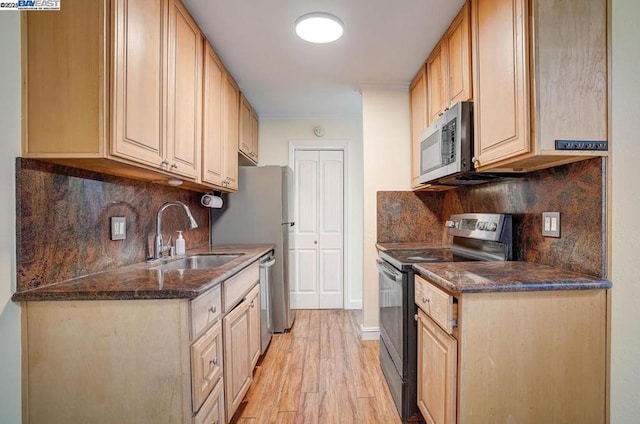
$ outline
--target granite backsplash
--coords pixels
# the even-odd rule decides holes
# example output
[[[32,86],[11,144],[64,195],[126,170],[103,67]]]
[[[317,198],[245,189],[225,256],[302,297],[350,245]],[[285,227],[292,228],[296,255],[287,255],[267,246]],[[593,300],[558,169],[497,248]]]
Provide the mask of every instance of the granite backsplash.
[[[209,210],[201,206],[199,193],[152,183],[111,176],[62,166],[30,159],[16,158],[16,186],[17,290],[21,291],[73,278],[143,261],[149,256],[153,245],[156,212],[163,202],[178,200],[188,205],[199,225],[197,229],[189,231],[187,219],[183,211],[176,207],[168,208],[163,214],[163,233],[166,239],[171,234],[175,240],[176,230],[185,230],[184,237],[188,248],[208,243]],[[110,219],[113,215],[126,217],[126,239],[117,241],[110,240]]]
[[[557,268],[599,276],[606,275],[605,251],[606,241],[605,192],[606,158],[597,158],[530,173],[520,177],[476,186],[470,186],[442,192],[383,191],[377,193],[377,242],[451,242],[443,229],[443,223],[451,214],[466,212],[488,212],[509,213],[514,215],[517,259],[549,265]],[[561,238],[541,237],[541,214],[545,211],[559,211],[561,215]]]

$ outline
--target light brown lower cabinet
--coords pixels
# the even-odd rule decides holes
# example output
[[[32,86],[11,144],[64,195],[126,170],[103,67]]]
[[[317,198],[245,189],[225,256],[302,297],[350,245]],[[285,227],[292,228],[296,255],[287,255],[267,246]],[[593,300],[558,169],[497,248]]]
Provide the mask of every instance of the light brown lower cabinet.
[[[66,424],[70,423],[121,424],[160,423],[172,424],[228,423],[245,395],[252,381],[252,372],[260,353],[260,294],[258,262],[254,262],[242,271],[192,300],[186,299],[39,301],[23,302],[22,307],[23,423]]]
[[[443,330],[420,309],[418,315],[419,319],[418,328],[418,372],[420,377],[418,381],[418,406],[427,423],[434,424],[455,423],[456,392],[457,352],[457,341]]]
[[[427,280],[416,276],[416,298],[418,306],[418,405],[427,422],[440,424],[461,423],[500,423],[515,422],[524,424],[559,423],[601,424],[606,422],[606,290],[577,290],[469,293],[446,293]],[[443,292],[450,298],[451,303],[440,297]],[[448,323],[452,324],[450,332],[445,329]]]
[[[223,283],[223,309],[225,314],[222,321],[224,352],[225,410],[227,423],[231,421],[235,412],[246,394],[252,382],[253,369],[258,360],[254,356],[255,351],[254,330],[257,326],[257,354],[260,355],[260,310],[259,297],[260,293],[259,276],[259,262],[255,262],[241,272],[230,278]]]
[[[198,413],[194,418],[194,424],[221,424],[225,423],[224,406],[224,385],[222,380],[220,380],[213,390],[211,394]]]
[[[23,422],[35,424],[102,423],[146,423],[191,424],[206,405],[216,402],[210,396],[217,397],[215,388],[223,385],[222,372],[212,362],[218,355],[221,332],[219,307],[216,318],[199,338],[194,340],[190,337],[194,312],[193,302],[186,299],[167,299],[163,300],[119,300],[35,301],[22,303],[23,399]],[[214,305],[219,302],[220,290],[216,299],[209,299]]]
[[[252,381],[252,371],[250,345],[250,321],[251,323],[250,302],[246,298],[223,318],[224,333],[224,349],[226,361],[224,372],[227,422],[230,422],[234,414],[247,392]]]
[[[261,353],[261,337],[260,333],[261,329],[260,315],[261,311],[260,300],[260,293],[259,286],[257,286],[249,293],[248,297],[250,304],[249,316],[250,320],[250,342],[249,349],[250,347],[251,368],[253,369],[257,363]]]

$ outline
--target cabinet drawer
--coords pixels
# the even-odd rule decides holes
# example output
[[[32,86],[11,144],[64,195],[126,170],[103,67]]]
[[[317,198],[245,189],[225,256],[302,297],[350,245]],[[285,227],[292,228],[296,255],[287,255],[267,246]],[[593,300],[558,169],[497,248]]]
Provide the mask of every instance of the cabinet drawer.
[[[193,411],[197,411],[219,380],[222,375],[222,367],[223,363],[222,350],[222,338],[221,321],[218,321],[215,325],[191,346],[192,397]]]
[[[453,323],[457,318],[457,309],[454,304],[454,297],[433,285],[419,275],[415,275],[415,303],[421,309],[446,331],[451,334],[453,329]]]
[[[197,339],[209,326],[220,318],[222,308],[221,305],[221,285],[219,285],[208,291],[191,301],[190,307],[191,315],[191,340]]]
[[[220,379],[213,390],[211,394],[207,399],[199,412],[195,416],[193,420],[193,424],[224,424],[224,399],[223,380]]]
[[[227,280],[223,282],[224,313],[228,312],[241,301],[243,297],[259,280],[259,263],[256,261],[243,271]]]

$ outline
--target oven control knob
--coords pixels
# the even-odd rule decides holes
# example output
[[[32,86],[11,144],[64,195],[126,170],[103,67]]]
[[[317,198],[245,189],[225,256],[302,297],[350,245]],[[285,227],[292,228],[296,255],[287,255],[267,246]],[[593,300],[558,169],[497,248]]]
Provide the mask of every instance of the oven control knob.
[[[447,220],[445,223],[445,227],[450,228],[455,228],[455,222],[450,220]]]
[[[495,222],[490,222],[489,225],[488,230],[491,231],[495,232],[497,229],[497,223]]]
[[[485,222],[479,222],[477,225],[477,229],[480,230],[484,230],[485,228]]]

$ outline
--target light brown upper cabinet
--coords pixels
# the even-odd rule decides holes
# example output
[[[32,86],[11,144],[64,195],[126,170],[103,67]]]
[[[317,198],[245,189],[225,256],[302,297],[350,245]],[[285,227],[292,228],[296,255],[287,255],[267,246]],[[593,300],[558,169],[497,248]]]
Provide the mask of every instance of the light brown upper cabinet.
[[[600,155],[607,155],[606,151],[586,151],[587,148],[607,148],[607,53],[606,0],[586,0],[578,2],[567,0],[540,0],[533,2],[525,0],[472,0],[472,27],[475,133],[475,165],[480,170],[529,171],[558,165]],[[559,150],[563,145],[577,150]]]
[[[448,105],[445,99],[447,75],[446,65],[447,61],[447,57],[446,43],[442,40],[432,52],[426,62],[427,82],[427,97],[429,124],[437,119],[444,111]]]
[[[202,101],[203,37],[197,25],[181,2],[177,0],[170,0],[169,12],[168,60],[167,109],[167,156],[170,171],[194,178],[200,177],[201,156]]]
[[[112,155],[143,165],[159,169],[195,180],[200,171],[201,89],[202,46],[203,38],[196,24],[182,4],[174,0],[167,2],[147,0],[141,2],[113,1],[114,60],[113,89],[115,96],[112,103],[113,125],[114,130],[110,150]]]
[[[237,97],[234,86],[223,65],[208,42],[205,47],[204,72],[203,126],[202,155],[202,183],[224,191],[234,191],[237,187],[237,132],[234,140],[234,122],[233,124],[234,114],[227,112],[229,108],[237,107]]]
[[[412,188],[416,188],[421,185],[418,180],[420,175],[420,141],[421,133],[427,128],[427,109],[426,68],[424,65],[415,77],[410,86],[411,131],[411,184]]]
[[[446,95],[445,100],[449,107],[458,102],[462,101],[466,101],[472,98],[471,57],[470,18],[469,4],[467,1],[463,6],[445,34],[447,50],[447,66]]]
[[[175,176],[184,181],[183,187],[200,191],[212,189],[233,190],[237,184],[237,150],[238,88],[225,70],[218,78],[217,112],[203,111],[204,36],[180,0],[110,0],[96,1],[66,0],[64,9],[56,13],[28,12],[22,14],[23,65],[23,156],[41,159],[109,174],[160,182]],[[225,150],[224,163],[229,168],[221,182],[211,181],[203,166],[213,167],[203,156],[203,131],[218,131],[217,139],[232,144],[234,159]],[[207,112],[219,114],[218,130],[207,127],[203,119]]]
[[[239,132],[239,88],[228,74],[223,79],[223,88],[222,92],[223,96],[222,102],[223,108],[223,141],[227,149],[225,153],[226,169],[227,175],[225,187],[230,190],[237,190],[238,186],[238,154]]]
[[[472,96],[471,83],[471,65],[470,56],[471,48],[469,10],[469,5],[467,1],[463,6],[437,45],[429,56],[426,63],[428,111],[428,125],[445,112],[449,107],[457,102],[469,100]]]
[[[240,105],[239,149],[241,162],[242,165],[256,165],[258,161],[258,118],[253,108],[243,94],[241,94]]]
[[[165,133],[165,103],[163,97],[166,85],[165,77],[167,65],[166,40],[168,24],[168,2],[164,1],[147,0],[136,2],[121,1],[112,2],[113,26],[113,89],[114,97],[112,102],[113,130],[110,153],[115,156],[152,167],[168,168],[169,164]],[[67,6],[71,11],[79,13],[89,7],[79,7],[77,1]],[[32,86],[33,78],[37,76],[29,72],[29,91],[40,90],[38,86]],[[36,141],[30,131],[29,142],[45,141],[39,137]],[[40,26],[32,26],[29,14],[29,30],[38,30]],[[38,52],[29,48],[30,59]],[[71,116],[62,115],[62,119],[71,119]],[[73,59],[68,65],[75,67]],[[85,28],[83,32],[89,32],[91,28]],[[29,122],[35,124],[30,115]],[[74,27],[70,26],[68,30],[72,32]],[[95,146],[96,150],[102,146]]]

